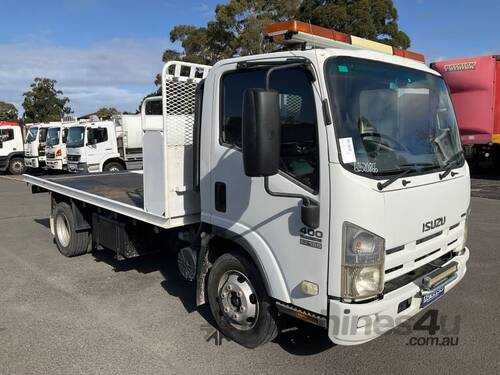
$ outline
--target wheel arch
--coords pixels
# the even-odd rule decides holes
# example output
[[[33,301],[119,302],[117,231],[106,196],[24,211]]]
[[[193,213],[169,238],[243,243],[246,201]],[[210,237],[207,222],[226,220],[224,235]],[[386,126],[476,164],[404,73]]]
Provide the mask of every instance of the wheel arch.
[[[209,242],[207,248],[207,258],[210,265],[222,254],[232,251],[238,251],[249,259],[256,267],[262,279],[264,285],[269,296],[273,298],[281,301],[290,303],[290,298],[284,277],[275,258],[270,249],[266,246],[258,246],[263,243],[261,240],[257,245],[253,243],[248,239],[227,229],[218,227],[212,227],[212,237]],[[210,269],[204,276],[203,285],[207,279]]]
[[[110,157],[112,158],[108,158],[101,162],[100,166],[100,170],[103,171],[104,171],[105,166],[110,163],[113,162],[120,163],[118,164],[122,165],[123,169],[126,170],[126,165],[122,159],[118,157]]]

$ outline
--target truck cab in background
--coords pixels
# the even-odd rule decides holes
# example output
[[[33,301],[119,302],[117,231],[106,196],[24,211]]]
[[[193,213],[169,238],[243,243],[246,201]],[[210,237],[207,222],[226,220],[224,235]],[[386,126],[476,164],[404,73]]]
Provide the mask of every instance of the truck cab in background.
[[[67,144],[68,171],[77,173],[110,172],[117,172],[123,170],[133,170],[142,168],[142,128],[140,115],[119,115],[108,121],[80,123],[69,128]]]
[[[48,169],[55,170],[62,170],[67,169],[67,155],[66,144],[68,133],[70,126],[79,124],[74,120],[70,122],[63,122],[59,125],[50,127],[47,134],[46,149],[46,164]]]
[[[24,139],[21,127],[18,122],[2,122],[0,124],[0,171],[6,171],[16,175],[24,173],[26,168],[24,163],[23,140]]]
[[[58,122],[54,122],[52,123],[43,123],[34,124],[30,125],[27,133],[26,140],[24,146],[24,162],[26,167],[35,169],[45,167],[46,163],[46,158],[45,151],[47,135],[48,129],[53,125],[58,124]]]

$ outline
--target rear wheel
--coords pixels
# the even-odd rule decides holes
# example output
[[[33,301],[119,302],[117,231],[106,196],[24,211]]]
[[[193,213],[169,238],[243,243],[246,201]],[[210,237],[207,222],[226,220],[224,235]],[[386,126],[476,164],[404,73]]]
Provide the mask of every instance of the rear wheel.
[[[10,173],[14,175],[18,175],[22,174],[26,171],[26,167],[24,163],[24,159],[15,157],[15,158],[10,159],[8,169]]]
[[[60,253],[67,257],[71,257],[81,255],[87,252],[90,239],[89,232],[76,232],[73,217],[73,213],[70,205],[64,202],[61,202],[56,205],[53,216],[54,218],[54,224],[55,240]]]
[[[248,259],[237,253],[225,253],[218,258],[211,269],[208,280],[208,294],[211,311],[220,330],[225,336],[246,347],[253,348],[266,343],[276,337],[278,330],[274,307],[266,292],[260,276],[255,266]]]
[[[104,171],[109,172],[118,172],[124,170],[124,169],[123,165],[117,162],[109,162],[111,163],[107,163],[104,167]]]

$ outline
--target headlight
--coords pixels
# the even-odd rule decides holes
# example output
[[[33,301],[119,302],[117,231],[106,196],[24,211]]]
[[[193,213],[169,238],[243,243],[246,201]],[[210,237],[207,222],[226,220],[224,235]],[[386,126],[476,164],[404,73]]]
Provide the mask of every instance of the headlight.
[[[343,228],[343,250],[342,273],[342,297],[352,299],[369,298],[382,293],[384,285],[384,266],[385,244],[384,239],[351,223],[345,222]]]

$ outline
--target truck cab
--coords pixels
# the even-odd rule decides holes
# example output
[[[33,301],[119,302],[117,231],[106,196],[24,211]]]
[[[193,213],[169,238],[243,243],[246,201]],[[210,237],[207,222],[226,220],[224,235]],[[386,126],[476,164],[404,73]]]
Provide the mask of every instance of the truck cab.
[[[57,170],[63,170],[67,169],[67,155],[66,144],[69,128],[73,125],[77,125],[77,122],[67,122],[63,122],[59,125],[50,127],[47,132],[46,151],[46,165],[48,169]]]
[[[8,122],[0,121],[0,171],[7,171],[12,174],[18,175],[24,173],[25,169],[24,161],[23,142],[23,136],[21,127],[18,122]]]
[[[81,123],[70,128],[68,132],[67,146],[68,162],[68,171],[72,172],[89,173],[107,170],[106,163],[109,159],[114,159],[119,157],[117,150],[115,127],[113,121],[98,121],[94,122]]]
[[[111,121],[83,122],[70,128],[68,134],[67,148],[68,156],[68,171],[77,173],[114,172],[138,169],[142,169],[142,132],[140,115],[122,115],[114,117]]]
[[[24,146],[24,160],[26,167],[31,168],[41,168],[45,167],[46,163],[46,156],[45,151],[47,136],[48,128],[53,124],[49,123],[39,123],[30,125],[27,132],[26,140]],[[57,122],[52,123],[57,125]]]

